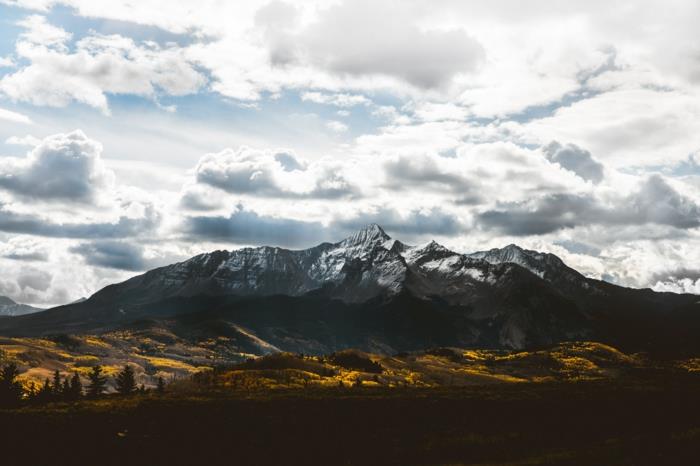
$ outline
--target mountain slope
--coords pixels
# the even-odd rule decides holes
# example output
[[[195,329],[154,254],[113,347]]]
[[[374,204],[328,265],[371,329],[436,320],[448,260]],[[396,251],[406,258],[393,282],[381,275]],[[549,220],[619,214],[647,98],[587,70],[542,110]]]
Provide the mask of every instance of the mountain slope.
[[[43,309],[33,307],[28,305],[16,303],[16,302],[9,298],[4,296],[0,296],[0,316],[17,316],[30,314],[42,311]]]
[[[465,255],[454,252],[434,242],[411,247],[389,237],[378,225],[370,225],[344,240],[296,251],[273,247],[250,248],[201,254],[183,262],[155,269],[126,281],[100,290],[87,300],[29,316],[0,320],[0,334],[23,335],[101,331],[123,328],[145,319],[175,321],[181,334],[200,339],[199,330],[235,328],[272,347],[288,351],[325,352],[353,346],[374,351],[414,350],[434,346],[473,346],[513,348],[530,348],[576,339],[598,339],[611,343],[622,342],[635,349],[668,345],[669,338],[650,335],[656,326],[672,336],[674,326],[687,326],[697,317],[697,296],[628,289],[584,277],[554,256],[513,246]],[[696,333],[685,331],[687,337],[673,344],[688,346]]]

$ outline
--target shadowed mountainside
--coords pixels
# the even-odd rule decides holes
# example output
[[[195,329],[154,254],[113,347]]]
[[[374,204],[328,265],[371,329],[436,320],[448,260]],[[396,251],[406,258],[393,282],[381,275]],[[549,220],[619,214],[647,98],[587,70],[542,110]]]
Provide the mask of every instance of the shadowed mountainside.
[[[584,277],[553,255],[525,250],[514,245],[472,254],[458,254],[434,242],[411,247],[389,237],[378,225],[371,225],[342,241],[299,251],[265,247],[202,254],[184,262],[158,268],[119,284],[107,286],[86,300],[28,316],[0,319],[0,336],[43,336],[55,334],[99,333],[133,329],[146,322],[151,326],[162,326],[194,345],[203,338],[239,334],[258,342],[260,348],[320,354],[350,348],[383,353],[418,350],[438,346],[530,349],[573,340],[596,340],[629,351],[646,351],[664,355],[687,355],[700,353],[700,307],[697,296],[631,289]],[[253,348],[253,354],[264,354],[265,350]]]

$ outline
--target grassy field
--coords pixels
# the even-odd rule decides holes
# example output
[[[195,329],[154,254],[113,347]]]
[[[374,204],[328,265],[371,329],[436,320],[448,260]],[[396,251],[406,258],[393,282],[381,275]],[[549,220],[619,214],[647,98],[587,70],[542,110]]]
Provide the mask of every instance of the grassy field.
[[[164,395],[152,392],[124,397],[113,395],[94,400],[33,404],[27,401],[20,409],[0,410],[0,465],[120,464],[143,465],[536,465],[693,465],[700,456],[700,360],[652,361],[643,355],[628,355],[599,343],[577,342],[531,352],[492,351],[444,348],[384,357],[351,350],[320,356],[280,353],[217,366],[215,371],[180,360],[172,346],[148,354],[132,337],[110,335],[102,338],[84,336],[80,341],[30,340],[4,340],[5,356],[21,363],[24,379],[60,366],[67,372],[107,361],[108,371],[127,361],[148,377],[148,363],[162,371],[184,371],[184,375],[171,381]]]
[[[55,404],[0,412],[2,464],[98,464],[207,465],[212,464],[269,465],[696,465],[700,447],[700,377],[691,374],[671,377],[654,371],[618,380],[505,384],[456,388],[320,388],[244,391],[212,390],[106,399],[69,404]]]
[[[225,338],[202,341],[187,341],[162,330],[157,332],[112,332],[99,335],[64,335],[42,338],[0,338],[0,365],[11,361],[19,365],[21,382],[40,384],[57,369],[63,378],[78,373],[87,384],[86,376],[94,365],[101,365],[108,376],[114,376],[127,362],[134,369],[138,383],[152,388],[160,376],[169,381],[188,378],[196,373],[253,359],[257,362],[219,382],[230,387],[298,388],[312,385],[331,386],[352,384],[358,380],[368,385],[399,386],[409,385],[426,387],[475,385],[497,383],[534,382],[585,380],[616,377],[622,373],[649,365],[650,361],[640,355],[627,355],[609,346],[591,342],[569,343],[538,351],[518,352],[445,348],[390,356],[369,354],[361,356],[377,364],[377,370],[364,370],[328,356],[307,356],[300,358],[292,354],[272,355],[259,360],[253,355],[239,352]],[[700,360],[683,360],[667,363],[684,371],[691,371],[700,369]]]

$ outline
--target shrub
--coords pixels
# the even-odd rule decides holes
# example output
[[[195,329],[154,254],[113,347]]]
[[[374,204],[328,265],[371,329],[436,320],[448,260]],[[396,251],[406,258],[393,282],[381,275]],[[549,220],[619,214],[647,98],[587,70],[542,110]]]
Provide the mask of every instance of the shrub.
[[[337,365],[346,369],[374,373],[383,373],[383,367],[378,363],[370,359],[366,355],[353,351],[341,351],[343,352],[333,353],[327,358],[331,363]]]

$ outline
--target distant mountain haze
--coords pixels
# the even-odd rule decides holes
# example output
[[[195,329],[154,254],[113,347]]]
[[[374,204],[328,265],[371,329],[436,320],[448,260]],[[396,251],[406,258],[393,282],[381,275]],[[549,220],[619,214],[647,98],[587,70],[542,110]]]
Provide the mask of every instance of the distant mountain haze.
[[[45,309],[38,308],[23,304],[16,303],[16,302],[8,297],[4,296],[0,296],[0,316],[17,316],[29,314],[41,311]]]

